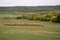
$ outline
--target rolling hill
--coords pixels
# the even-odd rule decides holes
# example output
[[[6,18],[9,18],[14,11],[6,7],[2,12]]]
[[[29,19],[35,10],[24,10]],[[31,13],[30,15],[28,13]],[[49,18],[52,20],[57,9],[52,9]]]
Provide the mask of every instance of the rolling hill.
[[[11,7],[0,7],[0,12],[36,12],[49,11],[60,11],[60,6],[13,6]]]

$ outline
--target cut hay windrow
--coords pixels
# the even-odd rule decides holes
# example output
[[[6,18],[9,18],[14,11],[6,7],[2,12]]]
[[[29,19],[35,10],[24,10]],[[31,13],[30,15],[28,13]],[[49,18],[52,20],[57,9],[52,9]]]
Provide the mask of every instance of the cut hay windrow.
[[[42,26],[43,27],[45,25],[38,23],[5,23],[4,26]]]

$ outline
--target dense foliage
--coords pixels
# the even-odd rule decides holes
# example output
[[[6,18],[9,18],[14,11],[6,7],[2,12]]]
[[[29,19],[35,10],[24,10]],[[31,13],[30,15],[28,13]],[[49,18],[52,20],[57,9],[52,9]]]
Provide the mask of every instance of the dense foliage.
[[[6,16],[2,18],[4,19],[22,19],[35,20],[46,21],[57,22],[55,23],[60,23],[60,14],[56,15],[49,13],[47,14],[42,14],[44,15],[40,14],[27,14],[20,16],[10,17]]]

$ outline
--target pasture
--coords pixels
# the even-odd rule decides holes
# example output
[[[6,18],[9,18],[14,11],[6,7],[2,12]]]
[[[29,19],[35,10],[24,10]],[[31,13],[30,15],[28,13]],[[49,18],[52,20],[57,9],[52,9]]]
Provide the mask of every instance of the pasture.
[[[37,20],[32,20],[20,19],[0,19],[0,36],[0,40],[60,40],[60,23],[56,23],[44,21],[37,21],[39,20],[35,21]],[[32,23],[30,24],[35,23],[39,23],[44,25],[44,27],[40,26],[39,27],[37,26],[6,26],[2,25],[5,23]],[[9,16],[15,17],[15,15],[8,14],[11,15]],[[2,13],[0,16],[0,18],[2,17]],[[3,16],[4,16],[4,15],[3,14]]]

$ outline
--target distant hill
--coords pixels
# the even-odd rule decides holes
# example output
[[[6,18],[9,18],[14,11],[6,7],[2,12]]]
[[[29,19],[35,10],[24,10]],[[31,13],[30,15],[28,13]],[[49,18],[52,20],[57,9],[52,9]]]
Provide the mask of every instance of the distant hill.
[[[7,7],[0,7],[0,12],[34,12],[47,11],[60,11],[60,5],[56,6],[19,6]]]

